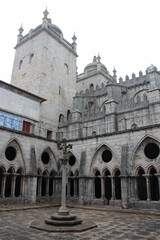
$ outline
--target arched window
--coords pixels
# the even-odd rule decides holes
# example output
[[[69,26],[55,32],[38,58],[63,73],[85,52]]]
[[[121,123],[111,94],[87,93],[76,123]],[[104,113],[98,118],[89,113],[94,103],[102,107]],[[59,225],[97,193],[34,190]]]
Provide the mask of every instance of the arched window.
[[[40,169],[38,169],[37,172],[37,188],[36,195],[39,196],[41,195],[41,187],[42,183],[41,185],[42,177],[42,173]]]
[[[34,54],[31,54],[29,57],[29,64],[32,63],[32,59],[33,61]]]
[[[49,183],[49,196],[52,196],[54,192],[54,188],[53,190],[54,184],[54,179],[55,173],[53,170],[50,174]]]
[[[60,124],[61,123],[64,122],[64,115],[62,114],[60,114],[59,119]]]
[[[106,170],[104,175],[105,177],[105,196],[108,201],[111,199],[112,195],[112,194],[111,179],[107,176],[111,175],[109,171],[107,170]]]
[[[3,193],[4,183],[4,175],[3,174],[5,171],[3,167],[0,167],[0,197],[3,197]]]
[[[42,184],[41,195],[44,196],[46,195],[47,191],[47,171],[44,171],[43,174],[42,180]]]
[[[75,179],[76,189],[75,187],[76,192],[75,195],[79,196],[79,180],[78,175],[79,177],[79,173],[80,172],[76,171],[75,175]]]
[[[92,91],[94,90],[94,86],[93,83],[91,83],[89,88],[91,92]]]
[[[69,109],[67,112],[67,120],[68,122],[71,118],[71,113]]]
[[[115,175],[115,198],[117,199],[121,199],[121,186],[120,171],[118,170],[116,170]]]
[[[147,200],[147,191],[146,182],[146,178],[142,175],[146,173],[144,171],[141,167],[138,171],[137,183],[138,191],[138,196],[139,200]]]
[[[23,196],[22,195],[22,185],[23,187],[22,182],[22,169],[18,169],[17,172],[18,175],[16,176],[15,189],[15,197]]]
[[[150,186],[151,196],[151,200],[156,201],[160,200],[159,199],[159,187],[158,178],[155,174],[157,173],[155,169],[153,168],[151,168],[149,174],[150,172],[151,177],[150,175]]]
[[[11,197],[11,196],[13,189],[12,190],[13,184],[13,174],[14,172],[12,168],[8,168],[10,169],[7,171],[8,174],[6,178],[5,191],[5,197]]]
[[[97,170],[95,173],[95,197],[97,198],[101,198],[101,180],[99,176],[100,176],[100,172]]]
[[[74,194],[74,181],[73,176],[74,176],[72,172],[70,172],[69,177],[69,183],[70,189],[69,190],[70,196],[72,196],[73,198]]]
[[[19,71],[22,67],[23,61],[22,59],[19,63],[19,69],[18,67]]]

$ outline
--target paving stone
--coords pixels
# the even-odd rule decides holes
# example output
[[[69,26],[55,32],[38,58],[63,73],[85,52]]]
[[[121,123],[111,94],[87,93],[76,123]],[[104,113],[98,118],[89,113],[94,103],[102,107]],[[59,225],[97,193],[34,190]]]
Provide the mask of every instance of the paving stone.
[[[160,216],[152,214],[153,215],[140,213],[134,214],[129,211],[124,213],[122,212],[110,212],[90,209],[78,209],[80,208],[71,209],[71,212],[81,218],[94,221],[98,226],[97,228],[84,232],[80,233],[49,233],[37,230],[30,228],[31,222],[35,220],[38,221],[42,221],[48,216],[56,212],[58,208],[52,207],[42,208],[28,209],[24,211],[23,208],[21,210],[3,211],[0,214],[0,240],[51,240],[49,239],[56,240],[107,240],[105,239],[114,240],[160,240]]]

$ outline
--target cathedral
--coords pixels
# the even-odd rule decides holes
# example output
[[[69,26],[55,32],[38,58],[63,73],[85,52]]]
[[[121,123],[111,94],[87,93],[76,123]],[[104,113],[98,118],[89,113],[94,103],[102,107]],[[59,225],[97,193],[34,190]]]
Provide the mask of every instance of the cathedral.
[[[62,153],[58,146],[64,139],[73,146],[68,152],[67,179],[66,190],[68,204],[87,205],[105,205],[126,208],[145,208],[160,209],[160,73],[154,65],[149,66],[144,74],[140,71],[138,77],[133,73],[130,79],[128,75],[123,79],[117,79],[116,70],[111,75],[104,64],[102,64],[100,56],[94,56],[93,61],[86,66],[83,73],[77,75],[77,49],[76,38],[74,34],[72,44],[66,40],[60,28],[53,24],[46,8],[41,24],[23,36],[23,27],[20,28],[15,49],[15,55],[11,79],[11,85],[0,80],[0,204],[34,204],[40,202],[47,202],[60,203],[61,189],[61,167],[60,160]]]

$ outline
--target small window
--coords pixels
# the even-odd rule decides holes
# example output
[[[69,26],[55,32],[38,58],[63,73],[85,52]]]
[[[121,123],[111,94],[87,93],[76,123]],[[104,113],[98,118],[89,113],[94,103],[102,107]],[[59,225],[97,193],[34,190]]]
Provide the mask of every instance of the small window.
[[[52,131],[47,130],[47,139],[52,139]]]
[[[32,60],[34,56],[34,54],[31,54],[29,58],[29,63],[32,63]]]
[[[22,59],[19,63],[19,71],[22,67],[22,65],[23,61]]]
[[[30,123],[25,121],[23,121],[23,130],[22,131],[26,133],[30,133]]]

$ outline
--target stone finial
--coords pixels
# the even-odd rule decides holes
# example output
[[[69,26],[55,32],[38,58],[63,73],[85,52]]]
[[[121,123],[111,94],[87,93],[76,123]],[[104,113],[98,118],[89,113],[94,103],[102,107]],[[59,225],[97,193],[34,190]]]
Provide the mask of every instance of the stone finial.
[[[76,52],[77,49],[76,48],[77,44],[76,43],[77,38],[75,34],[75,32],[72,38],[73,41],[72,46],[75,52]]]
[[[49,23],[51,23],[51,19],[48,18],[49,11],[48,13],[47,7],[44,12],[43,11],[44,17],[42,20],[43,20],[43,26],[45,26]]]
[[[136,77],[135,73],[132,73],[132,79],[135,79]]]
[[[101,58],[99,54],[99,52],[97,58],[98,62],[100,62]]]
[[[22,34],[24,30],[22,24],[21,26],[18,31],[19,31],[19,36],[22,36]]]
[[[123,80],[121,76],[119,79],[120,84],[121,83],[123,83]]]
[[[129,80],[129,76],[127,74],[125,77],[126,82],[127,81]]]
[[[117,72],[114,66],[113,72],[113,76],[116,81],[117,79],[117,77],[116,72]]]
[[[95,55],[93,58],[93,62],[97,62],[97,57]]]
[[[77,38],[75,34],[75,32],[72,38],[74,44],[75,43],[76,43]]]
[[[142,71],[139,71],[139,77],[143,76],[143,75]]]
[[[20,42],[23,36],[22,34],[24,30],[22,26],[21,24],[21,26],[18,31],[19,31],[19,33],[17,39],[17,44]]]
[[[49,13],[47,9],[47,6],[44,12],[43,11],[44,17],[45,18],[47,19]]]

